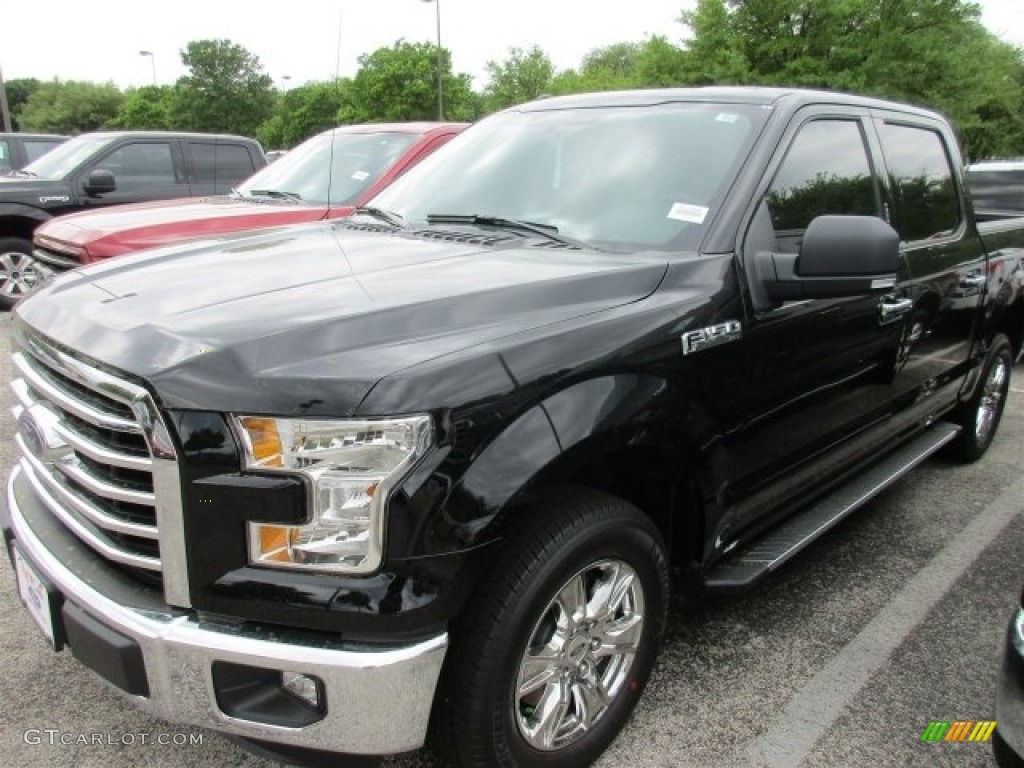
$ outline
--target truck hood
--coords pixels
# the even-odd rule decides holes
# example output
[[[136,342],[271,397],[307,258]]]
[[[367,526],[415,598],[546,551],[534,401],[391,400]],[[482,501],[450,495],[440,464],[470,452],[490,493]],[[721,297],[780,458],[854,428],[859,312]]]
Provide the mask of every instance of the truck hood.
[[[258,202],[236,197],[219,196],[204,198],[191,198],[126,205],[68,215],[49,221],[37,230],[37,235],[88,249],[88,258],[104,258],[168,244],[184,239],[248,229],[314,221],[324,218],[328,209],[322,205],[298,205],[284,201],[262,200]]]
[[[654,291],[667,269],[665,254],[619,255],[552,247],[552,243],[477,231],[359,232],[352,225],[320,223],[286,228],[210,243],[164,248],[68,272],[17,306],[16,315],[50,339],[147,382],[166,407],[295,415],[347,415],[353,413],[376,382],[387,375],[472,346],[641,299]]]
[[[57,195],[66,201],[69,194],[69,186],[66,181],[60,180],[36,179],[19,176],[0,176],[0,204],[13,202],[24,203],[36,206],[47,203],[49,201],[39,199]]]

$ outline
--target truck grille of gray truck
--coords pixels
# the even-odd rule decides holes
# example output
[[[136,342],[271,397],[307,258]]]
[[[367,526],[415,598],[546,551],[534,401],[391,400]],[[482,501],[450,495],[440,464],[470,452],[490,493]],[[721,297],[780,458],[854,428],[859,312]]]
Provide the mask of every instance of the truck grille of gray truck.
[[[166,565],[161,556],[161,534],[158,524],[158,472],[163,471],[170,494],[180,499],[172,447],[147,390],[76,359],[31,334],[23,333],[13,359],[16,373],[11,385],[19,403],[14,410],[18,423],[17,443],[21,453],[20,464],[38,497],[67,528],[102,557],[130,569],[150,582],[159,581]]]

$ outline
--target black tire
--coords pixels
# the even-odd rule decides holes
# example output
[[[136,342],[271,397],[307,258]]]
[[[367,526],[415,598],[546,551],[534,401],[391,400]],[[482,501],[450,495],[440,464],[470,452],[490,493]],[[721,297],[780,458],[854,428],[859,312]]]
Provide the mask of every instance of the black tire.
[[[40,282],[41,276],[32,257],[32,242],[21,237],[0,237],[0,309],[10,309]]]
[[[1012,347],[1007,337],[997,333],[988,349],[974,393],[955,410],[951,420],[963,428],[951,445],[951,452],[961,461],[969,463],[977,460],[988,450],[997,432],[1007,397],[1013,363]]]
[[[997,728],[992,735],[992,746],[997,765],[1001,768],[1024,768],[1024,759],[1013,750],[1003,738]]]
[[[657,527],[638,509],[612,496],[582,488],[568,487],[554,490],[542,498],[531,523],[509,533],[496,560],[455,626],[434,711],[433,736],[436,747],[453,763],[464,768],[587,767],[605,750],[629,717],[651,673],[664,633],[669,590],[665,548]],[[581,607],[571,620],[564,605]],[[542,727],[544,723],[564,726],[569,730]],[[592,718],[587,729],[580,729],[580,721]]]

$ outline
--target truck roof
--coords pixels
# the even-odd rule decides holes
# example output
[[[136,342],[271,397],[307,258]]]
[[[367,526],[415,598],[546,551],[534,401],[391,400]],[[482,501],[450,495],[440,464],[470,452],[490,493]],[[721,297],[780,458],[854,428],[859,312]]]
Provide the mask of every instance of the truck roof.
[[[899,111],[933,119],[944,119],[935,111],[883,99],[822,90],[772,87],[742,86],[712,86],[706,87],[612,91],[545,98],[512,108],[512,110],[537,111],[566,108],[612,106],[642,106],[677,101],[706,102],[724,102],[770,106],[786,106],[793,109],[809,104],[830,103]]]
[[[95,131],[80,136],[88,135],[96,137],[122,137],[145,138],[162,138],[211,139],[227,139],[235,141],[239,140],[249,142],[256,143],[255,139],[239,135],[180,131]]]

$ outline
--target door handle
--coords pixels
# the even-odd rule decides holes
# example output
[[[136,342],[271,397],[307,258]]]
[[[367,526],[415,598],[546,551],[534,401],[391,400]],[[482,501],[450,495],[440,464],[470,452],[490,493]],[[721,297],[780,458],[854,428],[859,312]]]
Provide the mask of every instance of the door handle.
[[[914,307],[914,300],[907,298],[883,297],[879,303],[879,322],[883,325],[890,324],[899,320]]]

